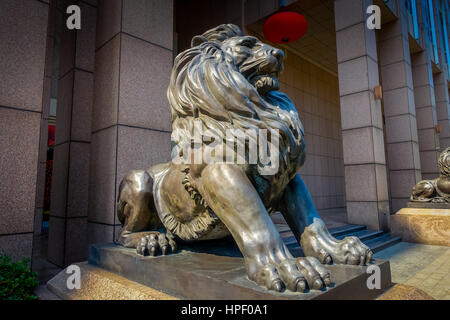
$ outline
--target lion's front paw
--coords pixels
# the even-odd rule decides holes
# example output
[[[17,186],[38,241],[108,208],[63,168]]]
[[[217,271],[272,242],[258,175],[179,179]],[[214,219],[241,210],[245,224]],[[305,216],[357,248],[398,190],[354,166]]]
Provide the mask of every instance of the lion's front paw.
[[[351,237],[347,237],[340,241],[339,240],[335,251],[332,255],[334,262],[340,264],[363,265],[370,263],[373,255],[372,251],[356,237],[352,236]]]
[[[364,265],[370,263],[373,255],[372,251],[356,237],[353,236],[344,238],[343,240],[338,240],[331,236],[322,220],[316,219],[313,224],[307,227],[301,237],[301,244],[304,255],[316,257],[321,263],[328,264],[334,263],[339,264]]]
[[[137,253],[144,256],[148,255],[153,256],[160,254],[165,255],[170,252],[176,252],[176,243],[164,233],[155,232],[145,236],[140,239],[136,248]]]
[[[298,292],[303,292],[309,288],[311,289],[320,290],[325,286],[331,286],[330,274],[320,263],[315,257],[307,257],[305,258],[287,259],[278,264],[269,264],[259,267],[255,273],[249,276],[250,279],[269,290],[273,290],[279,292],[286,288],[291,291]]]
[[[307,250],[308,253],[318,258],[322,263],[329,264],[334,263],[338,264],[361,265],[365,265],[371,263],[373,252],[356,237],[350,236],[352,237],[347,237],[342,240],[336,240],[334,238],[318,250],[310,251]]]

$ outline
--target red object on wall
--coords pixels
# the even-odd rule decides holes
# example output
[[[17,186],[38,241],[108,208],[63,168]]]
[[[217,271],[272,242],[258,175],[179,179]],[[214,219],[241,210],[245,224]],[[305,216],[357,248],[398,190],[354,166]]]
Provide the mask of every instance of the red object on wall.
[[[306,19],[300,14],[296,12],[290,12],[287,11],[283,12],[279,12],[271,16],[265,21],[263,29],[264,36],[270,41],[274,43],[282,44],[286,44],[297,40],[303,36],[306,33],[308,25]]]

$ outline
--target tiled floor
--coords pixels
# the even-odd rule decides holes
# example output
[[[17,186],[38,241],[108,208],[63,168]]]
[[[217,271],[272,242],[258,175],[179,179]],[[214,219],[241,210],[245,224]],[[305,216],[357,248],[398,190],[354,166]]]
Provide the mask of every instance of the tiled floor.
[[[392,283],[398,283],[413,286],[424,291],[435,299],[439,299],[450,300],[450,247],[427,245],[413,243],[401,242],[374,255],[375,258],[390,260]]]

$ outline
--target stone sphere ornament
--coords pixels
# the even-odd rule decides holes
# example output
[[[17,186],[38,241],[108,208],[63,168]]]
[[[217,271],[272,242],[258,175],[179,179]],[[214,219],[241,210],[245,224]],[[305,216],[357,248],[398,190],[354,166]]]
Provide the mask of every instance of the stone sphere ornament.
[[[263,31],[265,38],[274,43],[281,44],[287,44],[296,41],[306,34],[308,26],[306,19],[300,14],[296,12],[279,12],[269,17],[264,24]]]

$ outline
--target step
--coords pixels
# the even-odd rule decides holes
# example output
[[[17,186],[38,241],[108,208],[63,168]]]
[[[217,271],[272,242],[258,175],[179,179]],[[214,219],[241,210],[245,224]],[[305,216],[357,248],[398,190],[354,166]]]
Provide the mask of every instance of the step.
[[[381,231],[367,230],[363,230],[367,232],[365,233],[361,232],[360,236],[356,235],[365,244],[375,253],[393,245],[401,241],[400,237],[390,235],[389,233],[385,233]],[[290,237],[285,239],[285,243],[288,248],[291,252],[295,251],[296,252],[301,249],[299,245],[294,237]],[[343,238],[345,236],[340,236]]]
[[[385,233],[383,231],[379,231],[373,230],[363,229],[365,230],[359,230],[342,234],[334,237],[338,239],[339,240],[341,240],[348,236],[354,236],[358,237],[361,241],[369,240],[382,235]],[[288,246],[293,244],[297,244],[297,240],[294,236],[290,236],[290,237],[283,238],[284,243]],[[355,230],[357,229],[353,228],[349,230]],[[340,234],[343,231],[339,231]]]
[[[288,246],[294,244],[298,244],[298,243],[295,237],[293,236],[288,236],[290,237],[283,238],[284,243]]]
[[[294,243],[286,244],[286,245],[289,249],[289,250],[297,248],[297,247],[300,248],[300,245],[296,242]]]
[[[366,241],[383,235],[385,233],[382,231],[375,230],[371,230],[365,229],[367,230],[362,230],[342,235],[335,237],[339,240],[341,240],[349,236],[354,236],[358,237],[361,241]]]
[[[303,257],[304,255],[303,251],[302,250],[298,245],[297,247],[289,248],[289,252],[291,253],[293,257]]]
[[[365,244],[371,249],[373,253],[376,253],[389,247],[397,243],[401,242],[401,238],[396,236],[391,236],[390,234],[386,234],[379,237],[364,241],[362,242]],[[301,249],[299,245],[295,243],[288,245],[287,246],[289,250],[295,257],[302,256],[303,254]]]
[[[348,234],[349,233],[364,230],[366,229],[366,226],[362,225],[354,225],[348,224],[350,225],[346,225],[334,228],[329,229],[329,232],[335,237]]]
[[[373,253],[375,253],[393,245],[399,242],[401,242],[401,238],[397,236],[393,236],[388,233],[385,234],[381,236],[370,240],[364,241],[363,242],[371,249]]]

